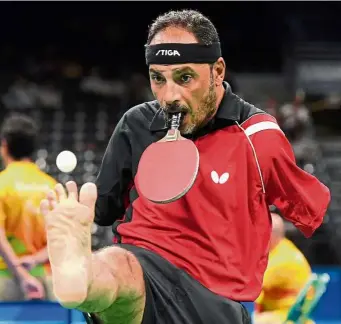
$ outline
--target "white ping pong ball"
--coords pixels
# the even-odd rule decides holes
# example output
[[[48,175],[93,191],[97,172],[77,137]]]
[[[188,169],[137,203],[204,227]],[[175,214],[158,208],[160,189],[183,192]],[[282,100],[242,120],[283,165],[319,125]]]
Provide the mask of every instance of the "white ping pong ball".
[[[67,173],[71,172],[76,168],[77,164],[77,160],[76,156],[73,152],[65,150],[59,153],[56,159],[56,164],[58,169],[62,172]]]

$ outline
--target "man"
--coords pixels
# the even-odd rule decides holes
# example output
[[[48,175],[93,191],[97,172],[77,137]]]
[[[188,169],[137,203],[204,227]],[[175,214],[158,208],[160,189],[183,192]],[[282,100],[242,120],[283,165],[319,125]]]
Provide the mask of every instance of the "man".
[[[275,204],[308,238],[321,223],[330,198],[329,190],[316,179],[297,167],[289,143],[273,118],[234,95],[224,81],[225,65],[221,52],[218,34],[210,20],[195,10],[173,11],[160,16],[150,27],[146,50],[146,58],[149,68],[151,87],[156,100],[141,104],[127,111],[118,124],[109,142],[97,180],[98,192],[94,184],[85,184],[78,194],[75,182],[66,183],[67,193],[61,184],[42,203],[42,212],[46,215],[50,256],[54,281],[59,284],[53,288],[58,299],[64,306],[89,313],[102,323],[176,323],[196,324],[203,323],[230,324],[249,323],[249,316],[240,301],[254,301],[260,293],[263,275],[267,264],[271,226],[268,204]],[[148,145],[162,138],[166,133],[170,113],[183,112],[180,131],[197,145],[200,156],[200,166],[198,177],[190,191],[182,198],[170,204],[154,204],[145,199],[134,184],[139,158]],[[100,225],[113,225],[117,244],[92,255],[90,249],[90,230],[95,208],[95,222]],[[210,174],[229,174],[228,181],[215,183]]]
[[[36,126],[31,118],[21,115],[12,115],[4,121],[1,131],[1,144],[0,148],[2,159],[6,167],[0,174],[0,301],[13,301],[37,298],[53,299],[50,281],[50,271],[46,243],[45,227],[43,218],[39,211],[39,203],[45,196],[48,190],[54,187],[56,182],[51,177],[44,173],[32,162],[31,157],[35,150],[36,138],[38,134]]]
[[[309,263],[304,256],[294,244],[289,240],[285,238],[285,234],[284,223],[281,217],[277,214],[271,212],[272,222],[272,232],[270,244],[269,262],[264,277],[262,291],[256,301],[255,324],[282,324],[286,319],[290,308],[294,305],[299,293],[308,282],[312,273]]]

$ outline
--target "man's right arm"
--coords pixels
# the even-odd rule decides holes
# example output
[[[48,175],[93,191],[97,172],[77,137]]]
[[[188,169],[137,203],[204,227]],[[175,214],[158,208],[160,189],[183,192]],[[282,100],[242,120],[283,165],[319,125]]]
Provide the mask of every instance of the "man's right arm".
[[[132,163],[131,158],[131,147],[127,128],[126,115],[124,115],[118,123],[111,137],[105,152],[96,182],[98,190],[98,197],[95,210],[95,223],[102,226],[108,226],[113,225],[114,221],[122,217],[125,211],[125,198],[129,185],[132,181],[131,167]]]
[[[330,190],[314,176],[306,172],[297,166],[293,150],[288,140],[282,131],[276,128],[266,128],[254,134],[252,140],[255,147],[266,190],[268,205],[274,205],[280,210],[283,217],[295,225],[306,237],[310,237],[321,224],[326,213],[330,200]],[[277,125],[275,122],[269,121],[270,124]]]
[[[0,228],[0,256],[2,257],[8,268],[13,275],[15,277],[19,279],[29,276],[29,274],[25,268],[20,264],[20,260],[16,255],[13,250],[6,237],[6,235],[3,228]]]
[[[6,214],[3,201],[0,195],[0,257],[2,257],[8,268],[15,277],[19,279],[29,275],[27,271],[21,265],[19,259],[13,250],[10,244],[7,239],[5,229]]]

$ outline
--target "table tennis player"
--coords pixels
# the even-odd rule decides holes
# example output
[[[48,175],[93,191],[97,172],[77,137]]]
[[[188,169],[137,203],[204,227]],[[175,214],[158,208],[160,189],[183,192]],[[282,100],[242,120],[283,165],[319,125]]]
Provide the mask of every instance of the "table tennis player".
[[[151,87],[156,100],[143,103],[132,108],[122,117],[113,133],[104,156],[96,184],[85,183],[79,192],[74,182],[67,183],[65,189],[60,183],[42,203],[41,209],[46,216],[50,257],[55,285],[55,293],[63,306],[83,311],[97,323],[190,324],[227,324],[250,323],[250,317],[240,302],[256,300],[261,291],[263,275],[266,270],[272,225],[268,205],[272,204],[308,238],[321,224],[330,199],[329,190],[314,177],[298,168],[290,145],[274,118],[235,95],[224,81],[225,64],[221,51],[217,30],[209,19],[195,10],[170,11],[158,17],[150,27],[145,53],[150,76]],[[164,137],[169,125],[169,112],[183,112],[180,128],[181,134],[194,142],[200,154],[200,165],[197,177],[191,189],[182,198],[167,204],[153,203],[142,196],[135,182],[140,157],[148,146]],[[98,225],[113,225],[116,244],[91,255],[91,223],[94,218]],[[176,172],[189,161],[184,161],[163,172]]]
[[[285,225],[282,218],[276,213],[271,213],[272,221],[272,232],[270,246],[269,261],[263,279],[262,291],[256,301],[256,310],[254,316],[254,324],[281,324],[285,323],[291,308],[295,303],[300,293],[311,277],[312,271],[308,261],[302,253],[290,240],[285,237]],[[314,324],[312,320],[307,320],[303,324]]]

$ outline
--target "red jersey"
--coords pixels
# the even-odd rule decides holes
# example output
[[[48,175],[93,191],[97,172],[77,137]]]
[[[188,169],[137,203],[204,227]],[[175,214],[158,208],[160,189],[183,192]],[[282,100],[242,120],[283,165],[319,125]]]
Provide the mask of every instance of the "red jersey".
[[[176,266],[184,270],[206,287],[217,294],[238,301],[254,301],[261,291],[262,281],[267,264],[271,231],[271,219],[268,206],[273,204],[280,210],[286,219],[290,221],[308,237],[312,235],[316,228],[321,224],[330,200],[329,190],[313,176],[297,167],[291,146],[273,117],[244,102],[228,90],[215,120],[218,127],[212,127],[203,135],[196,136],[193,140],[199,151],[200,161],[198,176],[191,190],[183,198],[168,204],[156,204],[148,201],[139,195],[138,183],[131,182],[129,194],[129,205],[124,218],[116,221],[114,225],[114,232],[121,243],[135,245],[155,252]],[[109,225],[108,212],[110,208],[109,202],[118,209],[118,199],[114,200],[109,185],[100,179],[108,178],[111,174],[102,172],[98,180],[100,196],[96,212],[96,222],[103,225]],[[133,135],[126,130],[144,124],[133,119],[144,115],[140,105],[128,112],[119,125],[120,132],[130,136],[131,162],[124,165],[130,170],[132,179],[136,176],[138,160],[132,139]],[[114,146],[109,145],[120,143],[117,131],[109,144],[102,168],[110,162],[108,154],[113,154]],[[219,124],[219,119],[229,120],[226,124]],[[142,134],[134,140],[143,142]],[[238,114],[233,115],[231,107],[235,108]],[[250,109],[246,115],[243,109]],[[130,172],[125,168],[126,176]],[[121,198],[123,188],[121,180]],[[158,134],[160,138],[165,134]]]

